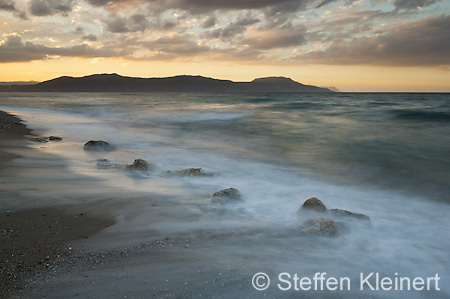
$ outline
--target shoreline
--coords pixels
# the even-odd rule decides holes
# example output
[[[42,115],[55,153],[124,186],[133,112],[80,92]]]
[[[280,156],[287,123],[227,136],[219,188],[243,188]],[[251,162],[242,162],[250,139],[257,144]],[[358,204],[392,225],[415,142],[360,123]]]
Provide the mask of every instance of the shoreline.
[[[89,160],[91,166],[96,158],[102,158],[103,154],[94,155],[82,151],[84,134],[74,140],[70,134],[55,132],[51,126],[49,132],[64,137],[64,142],[30,146],[25,135],[17,137],[6,152],[23,156],[15,161],[8,160],[0,171],[0,204],[8,203],[9,212],[0,208],[0,238],[7,241],[2,248],[2,271],[12,277],[0,277],[6,296],[0,288],[0,298],[106,298],[129,297],[226,298],[295,297],[299,295],[293,291],[280,292],[275,283],[278,273],[297,273],[301,276],[310,276],[320,270],[334,276],[343,276],[358,279],[357,274],[373,271],[390,273],[392,268],[372,261],[371,256],[378,257],[378,252],[385,252],[385,239],[392,240],[399,250],[410,248],[411,242],[403,235],[414,232],[415,219],[385,219],[385,206],[373,205],[369,216],[373,217],[373,225],[369,230],[364,226],[352,227],[352,231],[335,238],[322,238],[300,234],[289,214],[281,220],[277,219],[276,206],[266,207],[275,213],[263,218],[249,209],[248,213],[229,207],[217,210],[209,206],[211,193],[202,189],[179,189],[186,192],[167,192],[181,182],[190,183],[197,179],[163,179],[167,188],[153,189],[147,187],[159,177],[145,178],[133,177],[125,187],[110,185],[102,177],[112,173],[126,177],[126,172],[111,172],[103,170],[93,176],[70,167],[70,163],[79,164]],[[377,298],[383,294],[355,290],[351,294],[321,291],[302,294],[306,298]],[[252,285],[252,277],[259,272],[267,273],[275,282],[266,292],[256,291]],[[415,244],[423,247],[433,238],[446,235],[444,229],[425,222],[423,228],[438,228],[432,236]],[[398,271],[417,276],[427,274],[417,270],[409,261],[400,264]],[[52,146],[73,153],[81,153],[81,159],[74,159],[62,152],[52,151]],[[413,207],[404,206],[399,210],[393,201],[389,206],[408,215]],[[446,270],[434,265],[432,270],[448,276]],[[418,265],[425,258],[425,253],[415,256]],[[293,201],[303,202],[301,196],[294,194]],[[419,294],[412,294],[411,298],[421,298]],[[392,194],[378,193],[384,197]]]
[[[76,205],[55,207],[31,208],[17,211],[8,205],[8,201],[14,201],[19,190],[1,190],[0,197],[3,208],[0,212],[0,235],[1,239],[0,264],[0,297],[13,295],[24,291],[26,279],[39,275],[39,272],[57,264],[59,259],[71,253],[72,249],[68,250],[70,242],[86,238],[114,224],[114,220],[98,218],[90,214],[87,206]],[[24,125],[20,119],[3,111],[0,111],[0,178],[10,178],[10,161],[22,157],[13,152],[17,149],[26,147],[25,141],[27,136],[32,136],[32,131]]]
[[[233,216],[206,215],[188,211],[193,204],[143,192],[124,192],[118,194],[102,188],[84,190],[74,195],[70,186],[59,183],[58,176],[71,171],[64,168],[51,169],[51,181],[47,184],[22,179],[27,166],[26,162],[15,163],[8,159],[0,170],[0,196],[0,204],[11,201],[11,206],[6,210],[0,210],[0,236],[2,240],[0,262],[0,298],[45,298],[50,297],[67,298],[84,297],[101,298],[126,297],[145,298],[150,294],[155,297],[260,298],[261,294],[252,288],[251,277],[260,270],[273,274],[275,270],[265,264],[266,256],[257,252],[262,248],[268,251],[269,260],[277,257],[277,252],[295,244],[289,251],[289,257],[298,256],[299,252],[310,252],[323,241],[302,244],[302,238],[296,235],[289,236],[280,226],[269,226],[265,221],[253,223],[251,218],[237,222]],[[127,212],[125,218],[121,215],[127,208],[127,200],[142,202],[151,207],[147,218],[141,223],[147,227],[143,232],[128,226],[133,214]],[[26,146],[25,138],[31,130],[21,134],[9,134],[16,142],[7,152],[20,152],[26,161],[30,155],[35,162],[42,158],[40,151]],[[207,223],[213,219],[225,222],[219,227],[194,224],[190,230],[187,225],[194,222]],[[47,163],[42,160],[39,171],[46,171]],[[274,289],[264,293],[276,297],[277,293]],[[10,121],[21,122],[18,118],[7,115]],[[290,265],[283,256],[280,265]],[[337,298],[326,292],[324,298]],[[69,180],[79,176],[68,173]],[[313,294],[304,298],[315,298]]]

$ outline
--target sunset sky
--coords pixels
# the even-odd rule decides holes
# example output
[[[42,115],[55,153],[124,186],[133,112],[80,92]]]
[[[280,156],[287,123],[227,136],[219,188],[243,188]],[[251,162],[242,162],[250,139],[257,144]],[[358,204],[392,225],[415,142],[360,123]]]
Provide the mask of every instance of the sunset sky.
[[[97,73],[116,73],[126,76],[149,77],[163,77],[183,74],[204,76],[245,82],[263,76],[285,76],[305,84],[321,86],[335,86],[343,91],[450,91],[450,1],[438,0],[180,0],[0,0],[0,81],[43,81],[64,75],[81,76]]]

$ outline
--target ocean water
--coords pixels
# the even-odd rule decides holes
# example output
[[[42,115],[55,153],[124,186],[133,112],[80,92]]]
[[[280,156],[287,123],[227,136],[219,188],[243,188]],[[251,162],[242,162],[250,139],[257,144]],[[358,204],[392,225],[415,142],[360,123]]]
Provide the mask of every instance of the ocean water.
[[[62,157],[70,170],[102,186],[119,189],[125,192],[146,192],[172,198],[182,198],[179,203],[193,213],[203,213],[201,208],[215,191],[230,187],[238,188],[245,198],[244,207],[250,218],[285,227],[294,227],[297,220],[295,211],[309,197],[319,197],[328,208],[341,208],[371,216],[373,228],[368,232],[351,233],[335,241],[333,272],[343,268],[379,271],[392,274],[398,272],[411,276],[430,276],[439,273],[443,282],[450,279],[450,216],[450,94],[355,93],[311,94],[248,94],[110,93],[0,93],[0,109],[18,115],[37,133],[44,136],[55,135],[64,137],[63,143],[29,144],[39,150]],[[145,159],[157,168],[153,174],[136,177],[119,170],[105,170],[96,168],[96,161],[102,157],[119,164],[131,164],[135,158]],[[124,219],[123,232],[144,231],[142,224],[149,207],[135,199],[123,213],[133,214],[132,218],[117,213],[117,219]],[[164,171],[191,168],[202,167],[205,172],[218,174],[208,178],[167,178]],[[83,144],[92,139],[101,139],[116,145],[119,150],[109,153],[89,153],[82,150]],[[177,231],[196,229],[196,224],[191,222],[183,226],[164,223],[154,229]],[[302,265],[306,272],[330,264]],[[450,296],[449,283],[437,296]],[[222,224],[212,221],[207,225],[219,230]],[[410,295],[426,298],[429,294],[418,292]],[[203,219],[199,226],[208,221]]]

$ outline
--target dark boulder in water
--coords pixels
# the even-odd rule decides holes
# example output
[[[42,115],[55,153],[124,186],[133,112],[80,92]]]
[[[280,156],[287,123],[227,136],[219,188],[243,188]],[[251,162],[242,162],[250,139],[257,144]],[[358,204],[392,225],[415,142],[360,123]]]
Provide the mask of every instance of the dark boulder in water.
[[[369,217],[363,214],[356,213],[341,209],[334,209],[328,210],[321,200],[314,197],[305,201],[299,209],[298,208],[297,214],[300,220],[307,220],[298,225],[304,230],[306,230],[305,234],[316,235],[327,235],[324,233],[320,233],[320,230],[329,228],[331,236],[333,233],[333,226],[339,229],[339,232],[348,232],[353,228],[360,227],[360,224],[367,228],[371,228],[371,222]]]
[[[167,171],[165,175],[168,176],[187,176],[189,177],[194,176],[198,177],[199,176],[210,176],[210,174],[205,173],[202,168],[187,168],[189,169],[174,171]]]
[[[299,211],[303,209],[304,210],[310,210],[318,212],[322,212],[327,211],[327,209],[320,199],[313,197],[305,201],[300,208]]]
[[[135,159],[134,163],[130,165],[127,165],[126,168],[128,170],[139,171],[148,172],[152,171],[152,168],[148,162],[142,159]]]
[[[242,201],[242,196],[238,189],[234,188],[227,188],[229,189],[224,189],[214,193],[211,199],[211,203],[225,204],[229,203]]]
[[[107,142],[100,140],[94,141],[96,140],[91,140],[85,144],[83,148],[84,150],[89,151],[112,151],[116,150],[116,147],[112,145]]]
[[[331,237],[335,237],[339,235],[339,229],[335,222],[331,219],[319,218],[311,218],[301,223],[297,226],[304,235],[313,236]]]
[[[298,216],[304,219],[307,218],[311,218],[330,217],[329,212],[325,205],[318,198],[312,197],[305,201],[298,210],[297,213]]]

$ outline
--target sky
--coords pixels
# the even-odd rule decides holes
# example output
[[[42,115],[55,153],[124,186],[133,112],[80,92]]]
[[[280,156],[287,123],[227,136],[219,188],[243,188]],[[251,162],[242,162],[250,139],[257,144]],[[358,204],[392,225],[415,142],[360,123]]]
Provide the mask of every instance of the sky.
[[[319,86],[334,86],[343,91],[410,91],[450,92],[450,1],[443,0],[52,0],[0,0],[0,81],[42,81],[65,75],[76,77],[99,73],[117,73],[124,76],[143,77],[162,77],[186,74],[241,81],[250,81],[257,77],[276,76],[289,77],[301,83]]]

